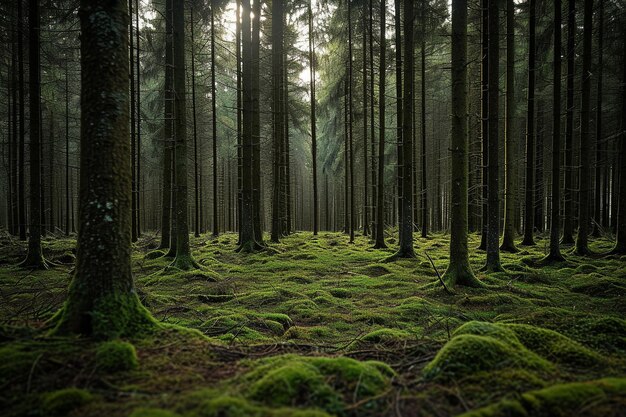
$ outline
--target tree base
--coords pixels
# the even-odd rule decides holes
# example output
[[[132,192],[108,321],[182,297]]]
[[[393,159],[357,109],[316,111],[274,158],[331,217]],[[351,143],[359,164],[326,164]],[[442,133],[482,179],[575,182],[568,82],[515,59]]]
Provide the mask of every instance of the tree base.
[[[383,262],[393,262],[399,259],[413,259],[417,258],[417,256],[414,251],[412,247],[410,249],[402,248],[399,250],[394,254],[385,259]]]
[[[235,252],[240,253],[252,253],[264,250],[265,246],[260,244],[260,243],[255,240],[250,240],[240,244],[235,250]]]
[[[135,291],[121,294],[113,293],[99,297],[90,305],[88,297],[80,293],[80,287],[73,284],[70,290],[70,295],[63,308],[56,313],[50,321],[54,326],[51,335],[62,335],[77,334],[102,339],[113,339],[121,337],[135,337],[147,334],[156,329],[160,325],[142,304]]]
[[[184,271],[188,271],[194,269],[201,269],[201,266],[195,261],[191,255],[177,255],[174,260],[166,269],[175,269]]]
[[[564,234],[561,240],[560,244],[563,245],[572,245],[576,242],[571,234]]]
[[[485,284],[478,280],[468,265],[456,265],[450,264],[442,276],[442,279],[450,289],[458,285],[476,288],[486,288]]]
[[[502,265],[498,262],[499,263],[495,264],[488,263],[479,269],[482,272],[489,273],[493,273],[506,272]]]
[[[383,242],[375,242],[373,249],[386,249],[388,248],[386,244]]]
[[[594,254],[589,248],[589,247],[585,245],[583,246],[576,246],[575,250],[573,252],[575,255],[580,256],[593,256]]]
[[[18,264],[18,267],[26,269],[35,270],[46,270],[55,265],[45,259],[42,254],[35,254],[28,252],[26,259]]]
[[[505,239],[500,246],[500,251],[510,253],[518,253],[519,249],[515,246],[515,244],[512,240],[506,239]]]
[[[537,262],[537,266],[544,266],[553,264],[558,263],[565,262],[566,260],[562,255],[560,252],[558,253],[551,253],[547,255],[543,258]]]
[[[536,244],[536,243],[532,237],[524,237],[524,238],[520,244],[520,245],[525,246],[535,246]]]

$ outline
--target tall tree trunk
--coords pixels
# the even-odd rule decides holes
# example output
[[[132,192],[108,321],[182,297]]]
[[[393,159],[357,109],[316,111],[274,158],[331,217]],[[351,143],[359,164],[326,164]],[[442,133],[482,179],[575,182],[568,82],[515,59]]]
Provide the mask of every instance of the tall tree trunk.
[[[535,159],[535,93],[536,71],[536,0],[529,0],[529,35],[528,58],[528,78],[527,101],[526,128],[526,171],[525,194],[524,217],[524,237],[521,245],[535,245],[533,236],[534,226],[534,181]]]
[[[313,19],[312,8],[311,4],[313,0],[309,0],[308,8],[309,28],[309,55],[310,77],[310,81],[311,101],[310,105],[311,121],[311,136],[312,158],[313,192],[313,234],[317,236],[319,228],[319,213],[318,190],[317,165],[317,143],[316,120],[316,92],[314,44]],[[366,197],[366,206],[367,204],[367,195]]]
[[[369,214],[368,216],[369,182],[368,139],[368,132],[369,128],[368,119],[368,102],[367,95],[368,91],[367,60],[367,43],[366,8],[367,4],[364,2],[362,6],[362,22],[363,26],[362,37],[362,58],[363,104],[363,157],[364,179],[364,191],[363,195],[364,199],[363,208],[363,236],[369,236]]]
[[[19,31],[14,23],[13,28],[14,43],[12,43],[11,70],[11,86],[10,90],[11,94],[10,100],[11,104],[11,150],[10,154],[11,166],[11,182],[10,186],[12,196],[11,203],[11,217],[12,229],[11,233],[14,235],[19,235],[19,217],[18,202],[19,198],[18,175],[18,151],[19,145],[18,122],[18,92],[19,88],[17,67],[18,65],[18,55],[16,38],[20,36]]]
[[[191,255],[189,240],[188,212],[187,141],[185,82],[185,33],[184,10],[184,0],[173,0],[173,46],[174,72],[173,77],[175,97],[174,103],[175,119],[174,129],[175,133],[175,158],[176,214],[176,256],[170,267],[187,270],[199,267]]]
[[[196,101],[195,63],[195,50],[194,5],[192,4],[190,8],[190,26],[191,54],[191,77],[192,109],[193,148],[194,156],[194,233],[195,237],[199,237],[201,228],[200,223],[200,209],[199,186],[199,173],[198,150],[197,122]]]
[[[427,181],[426,144],[426,54],[425,50],[426,44],[426,21],[425,17],[426,11],[426,2],[422,2],[421,19],[422,31],[420,53],[421,51],[421,159],[422,163],[421,172],[421,219],[422,223],[421,230],[421,234],[422,238],[426,238],[428,234],[428,204]],[[461,41],[466,45],[466,33]],[[467,5],[460,4],[458,7],[466,8]],[[467,20],[466,15],[464,20]]]
[[[175,221],[175,214],[172,208],[173,183],[172,182],[173,174],[172,170],[174,146],[174,132],[173,128],[174,110],[173,79],[173,24],[172,20],[173,4],[173,0],[166,0],[165,25],[166,29],[165,38],[164,111],[163,147],[162,196],[161,236],[160,249],[169,249],[169,256],[175,256],[176,251],[175,244],[175,238],[173,234],[172,226]]]
[[[132,242],[136,242],[138,238],[137,227],[137,217],[136,194],[137,185],[136,170],[136,137],[135,133],[136,125],[136,101],[135,78],[135,67],[134,38],[133,15],[133,4],[134,0],[128,0],[129,10],[129,53],[130,85],[130,128],[131,148],[132,202],[131,217],[132,221],[131,230]]]
[[[368,32],[369,40],[369,44],[370,94],[370,135],[371,139],[370,143],[371,149],[371,167],[370,171],[371,179],[371,192],[370,206],[371,218],[370,225],[372,238],[375,242],[375,227],[374,223],[376,216],[376,206],[375,202],[376,196],[376,177],[377,173],[376,164],[376,148],[375,125],[375,87],[374,50],[373,13],[373,0],[369,0],[369,28]]]
[[[65,69],[65,213],[65,235],[69,237],[70,231],[70,174],[69,151],[69,74],[67,61],[66,60]]]
[[[212,145],[213,167],[213,236],[219,236],[218,211],[217,178],[217,126],[216,95],[217,91],[216,86],[216,68],[215,61],[216,57],[215,50],[215,1],[211,0],[211,102],[212,124]]]
[[[550,219],[550,253],[543,259],[547,262],[558,262],[564,259],[560,251],[559,241],[560,237],[560,223],[559,219],[560,211],[560,149],[561,123],[560,119],[561,109],[561,20],[561,0],[555,0],[554,5],[554,25],[553,70],[553,118],[552,122],[553,126],[552,139],[552,187]]]
[[[285,119],[284,149],[285,191],[285,214],[286,224],[284,228],[284,233],[291,234],[292,228],[292,210],[291,187],[290,145],[289,122],[289,71],[287,57],[287,53],[285,50],[283,66],[284,78],[283,87],[284,93],[283,108],[283,112]]]
[[[566,118],[565,141],[565,168],[564,191],[564,205],[563,234],[561,243],[569,245],[574,243],[573,231],[574,225],[573,218],[574,214],[572,193],[573,189],[573,149],[574,115],[574,91],[575,59],[576,53],[575,46],[576,24],[576,11],[575,0],[568,0],[567,47],[567,74],[566,97]]]
[[[376,184],[376,222],[375,243],[374,248],[379,249],[387,248],[384,238],[384,218],[385,214],[384,193],[385,144],[385,110],[386,102],[385,97],[386,75],[386,0],[381,0],[380,11],[380,40],[379,85],[379,132],[378,155],[378,170]]]
[[[349,141],[348,124],[348,114],[349,110],[348,101],[348,82],[346,78],[344,81],[344,234],[350,234],[349,201],[350,201],[349,194],[349,149],[348,145]]]
[[[600,237],[602,226],[606,226],[605,215],[609,210],[608,200],[602,205],[602,197],[608,195],[608,188],[602,186],[601,178],[607,179],[608,173],[608,158],[606,158],[607,153],[602,149],[609,147],[602,141],[602,132],[603,76],[603,57],[604,13],[604,0],[599,0],[598,19],[598,53],[597,72],[598,76],[597,85],[596,130],[596,153],[594,199],[594,210],[593,214],[594,226],[593,230],[596,237]]]
[[[394,0],[395,9],[394,12],[395,34],[395,71],[396,103],[396,137],[397,163],[396,167],[397,179],[397,211],[398,221],[401,222],[403,206],[399,200],[402,193],[402,178],[403,155],[402,151],[403,133],[403,128],[402,119],[403,115],[402,66],[402,42],[401,19],[401,0]],[[400,244],[402,246],[402,236],[399,236]]]
[[[507,46],[506,87],[506,105],[505,128],[505,199],[503,239],[500,250],[514,253],[519,251],[515,245],[515,213],[516,207],[514,186],[515,187],[514,163],[515,155],[514,130],[516,109],[515,104],[515,9],[514,0],[506,0],[507,8],[506,14],[507,26],[506,42]]]
[[[253,103],[252,80],[253,75],[252,66],[251,23],[250,17],[251,11],[250,0],[242,0],[242,30],[243,86],[242,90],[243,100],[242,127],[243,125],[242,150],[242,197],[241,220],[240,226],[241,232],[239,251],[250,252],[256,250],[256,244],[254,232],[254,210],[253,183],[252,178],[253,172],[252,168],[253,158]]]
[[[349,175],[350,179],[349,183],[350,199],[350,212],[349,227],[350,243],[354,243],[355,233],[355,222],[356,218],[355,214],[354,191],[354,163],[353,140],[353,96],[353,64],[352,33],[351,4],[352,0],[348,0],[348,81],[348,103],[347,107],[348,111],[348,137]]]
[[[451,218],[450,263],[443,277],[448,286],[463,285],[478,287],[482,285],[473,274],[469,261],[468,238],[468,152],[469,146],[467,112],[467,0],[453,0],[452,7],[452,48],[451,55],[452,83],[451,122],[452,128],[450,153],[451,151]]]
[[[81,171],[83,175],[80,190],[80,223],[77,247],[77,265],[65,305],[57,316],[56,333],[77,333],[100,338],[135,337],[155,326],[154,320],[140,302],[134,287],[131,269],[131,171],[129,137],[128,22],[127,3],[123,1],[82,0],[80,8],[81,34]]]
[[[583,46],[583,65],[582,86],[581,109],[580,148],[580,180],[579,203],[579,227],[576,242],[575,253],[579,255],[589,255],[591,252],[588,246],[589,229],[591,221],[590,214],[590,191],[591,182],[589,177],[591,173],[590,168],[590,121],[591,71],[593,0],[584,0],[584,9]]]
[[[252,12],[255,17],[252,23],[252,33],[251,37],[252,49],[251,61],[252,69],[252,100],[253,104],[252,121],[252,130],[253,161],[252,172],[253,194],[253,221],[254,233],[257,249],[260,249],[263,245],[263,236],[261,224],[261,196],[260,141],[261,130],[260,121],[260,59],[259,55],[260,45],[260,33],[261,1],[254,0]]]
[[[282,234],[281,203],[281,190],[283,178],[281,174],[282,146],[284,139],[284,116],[282,112],[283,108],[282,100],[284,96],[282,87],[283,75],[283,27],[284,19],[282,2],[272,2],[272,9],[272,47],[272,94],[273,138],[273,188],[272,211],[272,221],[271,238],[272,242],[278,243]]]
[[[489,58],[489,0],[481,0],[481,102],[481,122],[482,168],[482,175],[481,179],[482,185],[482,213],[481,241],[478,249],[487,250],[488,223],[488,172],[489,162],[488,158],[489,144]]]
[[[17,42],[18,64],[19,105],[19,136],[18,159],[18,213],[19,237],[21,241],[25,241],[27,237],[26,231],[27,227],[26,222],[25,174],[25,94],[24,71],[24,44],[23,46],[24,32],[23,0],[17,0],[18,18],[18,31]]]
[[[413,99],[414,85],[414,17],[414,4],[412,0],[404,0],[404,25],[404,71],[403,75],[404,81],[403,97],[402,134],[402,193],[401,198],[402,208],[399,228],[400,242],[399,251],[393,256],[400,258],[411,258],[416,257],[413,246],[413,197],[412,190],[413,148],[412,144],[413,132],[412,116],[414,104]]]
[[[28,248],[26,258],[20,265],[26,268],[43,269],[48,268],[43,256],[41,244],[41,165],[41,101],[40,78],[40,12],[38,0],[29,0],[29,84],[30,126],[29,130],[30,140],[30,194],[29,198],[30,208],[30,214]]]
[[[135,59],[137,83],[136,94],[136,107],[137,113],[136,124],[137,124],[136,133],[136,188],[135,192],[136,208],[137,213],[136,218],[137,237],[141,237],[141,201],[140,197],[141,193],[140,189],[141,179],[141,92],[140,83],[141,79],[140,74],[140,42],[139,19],[140,10],[139,9],[139,0],[135,0],[135,20],[136,28],[135,33],[136,39],[135,43],[136,51],[136,59]]]
[[[489,12],[488,73],[488,97],[488,124],[488,202],[487,253],[487,261],[485,267],[486,271],[501,271],[499,244],[500,214],[499,159],[499,19],[498,0],[488,0]]]
[[[54,135],[55,129],[54,116],[54,112],[50,109],[49,132],[49,159],[48,163],[49,189],[49,194],[50,198],[49,205],[49,231],[54,234],[56,227],[56,223],[55,214],[56,216],[55,203],[56,192],[55,185],[55,171],[54,167],[55,161],[54,159],[55,149],[54,143],[55,139]]]
[[[238,246],[242,241],[241,233],[242,215],[243,166],[243,146],[242,119],[243,111],[242,68],[241,37],[242,33],[241,26],[241,10],[242,6],[240,1],[236,1],[237,6],[236,11],[236,45],[237,89],[237,116],[236,120],[237,124],[237,218],[238,240]]]

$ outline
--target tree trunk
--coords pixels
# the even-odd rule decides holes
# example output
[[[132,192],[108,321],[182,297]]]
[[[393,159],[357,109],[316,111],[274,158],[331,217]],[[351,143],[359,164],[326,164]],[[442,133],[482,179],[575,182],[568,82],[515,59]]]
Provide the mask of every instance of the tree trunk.
[[[582,87],[580,137],[580,180],[579,203],[579,227],[576,242],[575,253],[579,255],[589,255],[591,252],[588,246],[589,229],[591,221],[590,214],[590,190],[591,182],[589,177],[591,173],[590,166],[590,121],[591,71],[593,0],[584,0],[584,9],[583,46],[583,66]]]
[[[364,196],[363,211],[363,236],[369,236],[369,217],[368,213],[369,205],[369,178],[368,143],[368,132],[369,128],[368,119],[368,104],[367,95],[368,91],[367,60],[367,43],[366,8],[367,4],[364,2],[362,6],[362,22],[363,26],[362,39],[362,54],[363,98],[363,147],[364,189],[363,198]]]
[[[137,126],[136,135],[136,182],[135,195],[134,197],[136,201],[136,228],[137,236],[141,237],[141,207],[140,203],[141,165],[141,112],[140,63],[140,43],[139,20],[139,16],[140,12],[139,7],[139,0],[135,0],[135,18],[136,28],[135,32],[136,40],[135,44],[136,50],[136,59],[135,59],[137,83],[136,94],[136,105],[137,115],[136,122]]]
[[[386,102],[385,97],[386,75],[386,0],[381,0],[380,13],[380,51],[379,74],[379,132],[378,155],[378,169],[376,185],[376,222],[375,243],[374,248],[379,249],[387,248],[384,238],[384,218],[385,214],[384,193],[385,144],[385,110]]]
[[[576,13],[575,0],[568,0],[567,64],[566,107],[565,153],[564,206],[563,233],[561,243],[568,245],[574,243],[573,230],[573,200],[572,196],[573,186],[573,143],[574,121],[574,87],[575,65],[575,55]]]
[[[256,244],[254,232],[253,185],[252,179],[253,147],[252,139],[253,131],[252,125],[253,121],[252,64],[251,27],[250,15],[251,11],[250,0],[242,0],[242,30],[243,86],[242,91],[243,103],[242,124],[243,128],[242,143],[242,195],[241,222],[240,224],[241,232],[240,244],[238,248],[239,251],[250,252],[256,250]]]
[[[484,269],[492,272],[503,270],[500,261],[499,241],[500,219],[500,197],[499,174],[499,19],[498,0],[489,0],[488,14],[489,14],[488,32],[489,37],[488,48],[488,122],[488,211],[487,244],[486,248],[487,254],[487,261]]]
[[[194,160],[194,233],[195,237],[200,237],[200,210],[199,187],[199,174],[198,151],[197,123],[196,100],[195,64],[195,54],[194,5],[192,4],[190,8],[190,26],[191,54],[191,71],[192,115],[193,142]]]
[[[426,59],[425,52],[426,42],[425,38],[426,34],[426,21],[425,17],[426,9],[426,2],[422,2],[421,19],[422,31],[420,53],[421,51],[421,158],[422,162],[421,173],[421,221],[422,219],[421,234],[422,238],[426,238],[428,234],[428,204],[427,181],[426,144]],[[466,44],[466,35],[461,35],[463,38],[462,43]],[[458,7],[466,8],[467,4],[460,4]],[[467,20],[466,15],[464,20]]]
[[[282,84],[283,78],[283,27],[284,19],[282,2],[272,2],[272,9],[272,50],[272,99],[273,133],[273,188],[272,211],[272,221],[271,238],[272,242],[278,243],[282,234],[281,203],[281,190],[283,177],[281,174],[282,144],[284,141],[284,116],[282,112],[283,102],[282,104],[283,94]]]
[[[396,167],[397,181],[397,209],[398,222],[402,222],[402,212],[403,206],[399,200],[402,193],[402,179],[403,153],[402,155],[403,130],[402,119],[403,115],[402,74],[402,42],[401,19],[401,0],[395,0],[394,21],[395,19],[395,74],[396,78],[395,82],[396,92],[396,135],[397,163]],[[402,235],[399,236],[400,245],[402,245]]]
[[[155,326],[154,320],[140,302],[134,288],[131,267],[131,173],[129,133],[128,46],[128,18],[127,3],[98,0],[82,0],[79,13],[81,25],[81,169],[83,173],[80,191],[80,223],[77,247],[77,264],[65,306],[55,317],[58,321],[55,331],[59,333],[77,333],[98,338],[135,337]]]
[[[347,83],[348,87],[348,102],[347,106],[348,122],[348,139],[349,171],[350,212],[349,227],[350,243],[354,243],[355,233],[355,217],[354,190],[354,163],[353,140],[353,109],[352,105],[353,99],[352,95],[353,73],[353,60],[352,37],[352,33],[351,4],[352,0],[348,0],[348,74],[348,78]]]
[[[70,175],[69,152],[69,75],[67,62],[66,60],[65,69],[65,212],[65,235],[69,237],[70,231]]]
[[[216,99],[216,95],[217,91],[216,86],[216,68],[215,61],[216,57],[215,50],[215,4],[214,0],[211,0],[211,101],[212,123],[212,145],[213,167],[213,231],[212,236],[219,236],[218,209],[217,180],[217,122]]]
[[[174,106],[173,83],[173,49],[172,45],[173,29],[172,16],[173,0],[166,0],[165,27],[166,27],[165,42],[165,69],[164,92],[164,118],[163,141],[163,162],[162,181],[163,185],[162,194],[161,237],[160,249],[169,249],[170,256],[175,256],[175,242],[172,238],[172,228],[174,213],[172,209],[172,181],[173,145],[174,141],[173,130]]]
[[[515,38],[514,34],[515,28],[515,7],[514,0],[506,0],[507,8],[506,14],[507,26],[507,33],[506,37],[507,47],[506,90],[505,150],[505,199],[503,239],[500,250],[514,253],[519,251],[515,245],[515,212],[516,208],[514,187],[515,183],[514,167],[515,151],[514,130],[516,109],[515,106]]]
[[[489,60],[489,7],[488,9],[489,0],[481,0],[481,116],[482,162],[482,175],[481,179],[482,185],[482,213],[481,241],[478,249],[487,250],[488,222],[488,170],[489,162],[488,158],[489,142]]]
[[[18,31],[17,42],[18,64],[19,105],[19,136],[18,159],[18,215],[19,235],[20,241],[25,241],[27,237],[26,231],[27,227],[26,222],[25,176],[25,94],[24,71],[24,45],[23,47],[24,31],[23,0],[17,0],[18,18]]]
[[[402,191],[401,200],[402,208],[399,228],[400,244],[399,251],[392,257],[401,258],[411,258],[416,257],[413,246],[413,201],[412,186],[413,149],[412,144],[413,130],[412,117],[414,104],[413,99],[414,88],[413,84],[414,64],[414,5],[412,0],[404,0],[404,31],[403,35],[404,45],[404,74],[402,129],[402,163],[401,167],[402,175]]]
[[[313,234],[317,236],[319,228],[319,213],[318,190],[317,167],[317,143],[316,120],[316,104],[315,67],[314,44],[313,21],[312,7],[311,4],[312,0],[310,0],[308,6],[309,28],[309,55],[310,77],[311,105],[310,111],[311,115],[311,136],[312,158],[313,192]],[[367,191],[366,192],[366,206],[367,204]],[[282,32],[281,34],[281,43],[282,41]]]
[[[30,208],[30,214],[28,248],[26,259],[21,263],[21,267],[36,269],[46,269],[47,265],[42,253],[41,240],[41,152],[41,100],[40,77],[40,12],[38,0],[29,0],[29,83],[30,125],[29,129],[30,141],[30,194],[29,198]]]
[[[54,112],[50,109],[49,132],[49,159],[48,163],[49,189],[49,222],[49,231],[53,234],[55,233],[56,225],[55,213],[56,215],[55,204],[56,191],[55,186],[55,171],[54,166],[55,162],[54,158],[55,148],[54,143],[55,139],[54,135],[55,129],[54,116]]]
[[[373,13],[373,0],[369,0],[369,31],[368,29],[369,43],[370,95],[370,135],[371,139],[370,144],[371,148],[371,167],[370,171],[371,179],[371,192],[370,204],[371,218],[370,225],[372,238],[375,242],[375,227],[374,223],[376,216],[375,206],[376,192],[376,175],[377,171],[376,166],[376,148],[375,125],[375,85],[374,81],[375,77],[374,66],[374,50]]]
[[[606,158],[607,153],[602,149],[609,147],[602,140],[602,131],[603,77],[603,56],[604,12],[604,0],[600,0],[598,12],[598,53],[597,72],[598,76],[597,87],[596,128],[596,153],[594,199],[594,212],[593,216],[594,224],[594,236],[599,237],[603,226],[607,226],[606,220],[609,207],[608,200],[608,191],[606,186],[608,173],[608,158]],[[600,179],[604,179],[603,183]],[[605,201],[603,202],[603,195]]]
[[[468,152],[469,146],[467,112],[467,0],[453,0],[452,7],[452,47],[451,56],[452,81],[451,124],[452,128],[451,139],[451,201],[450,208],[451,212],[450,263],[443,277],[448,286],[463,285],[477,287],[482,285],[473,274],[469,261],[468,238]]]
[[[526,130],[526,172],[525,195],[524,218],[524,237],[522,243],[524,245],[535,245],[533,236],[534,226],[534,181],[535,159],[535,109],[536,53],[536,0],[529,0],[529,35],[528,58],[528,78],[527,101]]]
[[[188,209],[187,144],[186,105],[185,88],[185,41],[184,0],[173,0],[173,50],[174,70],[173,79],[175,100],[174,101],[175,122],[174,126],[175,136],[175,150],[174,159],[175,163],[176,211],[176,256],[170,267],[186,270],[198,267],[191,254],[189,242]]]
[[[553,110],[552,159],[552,187],[550,219],[550,253],[543,259],[547,262],[557,262],[565,260],[561,254],[559,244],[560,234],[560,223],[559,219],[560,211],[560,140],[561,131],[560,126],[561,98],[561,0],[555,0],[554,5],[554,29],[553,74]]]
[[[136,171],[136,137],[135,133],[136,123],[136,101],[135,78],[134,72],[135,68],[134,64],[135,60],[134,47],[133,9],[133,0],[128,0],[129,8],[129,48],[130,90],[130,128],[131,148],[132,202],[131,217],[132,221],[131,230],[131,236],[132,242],[136,242],[138,238],[137,227],[137,220],[136,191],[137,184]]]
[[[261,133],[260,120],[260,60],[259,56],[260,42],[260,29],[261,1],[254,1],[253,10],[253,14],[255,18],[252,23],[252,33],[251,37],[252,49],[252,100],[253,104],[252,121],[252,130],[253,161],[252,172],[253,194],[253,218],[254,238],[257,243],[255,248],[260,249],[263,244],[263,236],[261,224],[261,204],[260,193],[261,187],[260,150],[260,137]]]

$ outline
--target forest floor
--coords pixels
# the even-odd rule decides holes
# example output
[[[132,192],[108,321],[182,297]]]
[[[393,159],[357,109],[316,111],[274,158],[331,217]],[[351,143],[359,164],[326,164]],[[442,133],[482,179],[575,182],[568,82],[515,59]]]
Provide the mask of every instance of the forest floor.
[[[452,295],[443,290],[426,252],[442,274],[448,262],[448,235],[414,240],[418,258],[384,263],[393,250],[373,250],[368,239],[359,235],[354,245],[341,233],[297,233],[257,254],[235,254],[236,234],[192,238],[193,254],[205,270],[188,272],[163,272],[170,261],[154,251],[158,238],[145,236],[134,246],[133,265],[139,296],[161,325],[146,337],[104,343],[86,339],[47,337],[44,324],[63,303],[73,266],[74,239],[45,238],[44,254],[59,265],[47,271],[27,271],[14,266],[24,254],[24,245],[5,236],[0,243],[0,411],[3,416],[121,416],[144,417],[200,416],[313,417],[336,416],[496,416],[626,416],[626,257],[583,259],[565,251],[567,262],[537,269],[532,262],[544,256],[548,242],[540,238],[536,247],[521,247],[518,254],[501,254],[506,273],[476,274],[488,287],[477,289],[457,287]],[[477,272],[484,262],[485,252],[470,250],[473,269]],[[600,254],[611,248],[609,240],[595,240],[591,248]],[[478,236],[471,235],[470,249],[478,246]]]

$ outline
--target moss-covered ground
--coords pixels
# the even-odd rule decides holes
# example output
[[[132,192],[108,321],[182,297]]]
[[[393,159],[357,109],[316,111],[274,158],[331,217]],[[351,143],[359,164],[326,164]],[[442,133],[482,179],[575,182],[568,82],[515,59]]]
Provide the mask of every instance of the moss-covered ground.
[[[73,267],[73,239],[45,239],[45,255],[57,265],[46,271],[28,271],[15,267],[25,249],[20,243],[3,236],[0,243],[0,408],[2,416],[130,416],[134,417],[283,416],[442,416],[466,414],[474,416],[617,416],[626,414],[626,257],[584,259],[567,253],[567,262],[537,269],[535,262],[545,254],[548,242],[540,238],[536,247],[520,247],[520,254],[501,254],[506,273],[478,274],[486,288],[455,288],[452,295],[443,290],[425,252],[429,254],[442,275],[448,263],[448,235],[414,240],[418,258],[383,262],[394,250],[373,250],[368,239],[357,235],[356,244],[348,244],[348,237],[339,233],[296,233],[266,251],[253,254],[234,253],[237,235],[192,238],[193,254],[204,270],[180,272],[166,268],[171,261],[154,251],[158,238],[146,235],[136,244],[132,260],[140,300],[163,325],[147,336],[106,342],[47,336],[46,321],[62,306]],[[475,272],[484,264],[485,252],[471,250],[471,262]],[[609,250],[611,242],[600,238],[591,247],[599,253]],[[478,247],[478,236],[471,235],[470,248]]]

